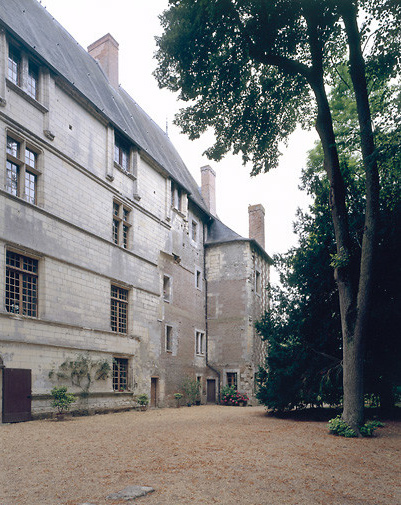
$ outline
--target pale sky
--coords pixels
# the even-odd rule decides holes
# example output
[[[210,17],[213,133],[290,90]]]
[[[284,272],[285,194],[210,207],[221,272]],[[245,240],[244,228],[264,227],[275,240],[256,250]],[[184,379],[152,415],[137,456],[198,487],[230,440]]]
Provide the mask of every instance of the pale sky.
[[[156,47],[154,37],[162,32],[157,16],[169,6],[166,0],[42,0],[42,4],[71,35],[85,48],[108,32],[119,42],[119,80],[121,85],[157,124],[165,131],[167,120],[169,136],[196,181],[200,184],[200,166],[210,164],[217,174],[217,214],[225,224],[244,237],[248,237],[248,205],[261,203],[266,211],[266,251],[271,255],[285,252],[297,242],[292,228],[298,206],[306,207],[308,200],[306,195],[298,190],[301,169],[305,166],[307,151],[312,148],[317,135],[314,131],[310,132],[297,131],[289,140],[288,146],[281,149],[282,154],[279,168],[252,178],[248,175],[252,167],[242,165],[241,157],[229,155],[218,163],[209,160],[201,153],[212,144],[205,138],[190,142],[172,123],[175,112],[186,104],[179,104],[174,94],[166,90],[160,90],[152,74],[157,64],[153,57]]]

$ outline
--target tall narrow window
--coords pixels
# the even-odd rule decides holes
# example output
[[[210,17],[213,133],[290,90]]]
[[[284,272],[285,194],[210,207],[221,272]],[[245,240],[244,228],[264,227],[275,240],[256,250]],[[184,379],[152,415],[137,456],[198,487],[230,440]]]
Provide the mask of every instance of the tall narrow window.
[[[129,246],[129,233],[131,226],[130,221],[130,210],[123,206],[123,205],[113,201],[113,210],[112,233],[112,238],[114,243],[121,246],[127,250]]]
[[[38,154],[31,148],[26,146],[25,140],[18,141],[8,135],[6,150],[7,157],[6,166],[6,189],[10,194],[20,197],[33,204],[37,204],[37,187],[38,177],[40,173],[38,169]]]
[[[165,346],[166,352],[172,352],[173,347],[173,343],[172,339],[173,335],[173,330],[172,326],[166,325],[165,328]]]
[[[255,271],[255,288],[256,294],[260,295],[261,293],[261,275],[259,271]]]
[[[20,53],[17,49],[10,45],[9,47],[8,64],[8,79],[18,86],[22,85],[21,84],[21,57]]]
[[[181,212],[182,210],[182,204],[183,194],[182,190],[176,183],[172,182],[171,183],[171,203],[173,208]]]
[[[34,317],[37,316],[38,273],[38,260],[9,251],[7,251],[6,258],[6,298],[5,305],[8,312]]]
[[[127,333],[128,305],[128,290],[112,285],[111,288],[111,329],[116,332],[123,333]]]
[[[197,269],[195,271],[195,287],[200,290],[202,289],[202,274],[201,270]]]
[[[196,354],[199,355],[204,355],[205,351],[205,336],[204,332],[198,331],[196,331]]]
[[[113,358],[113,391],[125,391],[128,387],[128,359],[122,358]]]
[[[117,165],[125,171],[128,172],[130,171],[130,147],[128,142],[119,135],[115,134],[114,160]]]
[[[26,90],[28,95],[35,99],[39,98],[38,97],[38,88],[39,74],[39,70],[37,66],[33,62],[29,62],[28,65],[28,69],[27,88]]]
[[[169,276],[165,275],[163,277],[163,297],[164,301],[169,302],[170,302],[171,298],[171,279]]]
[[[192,241],[197,242],[198,240],[198,224],[196,221],[192,220],[191,225],[191,237]]]

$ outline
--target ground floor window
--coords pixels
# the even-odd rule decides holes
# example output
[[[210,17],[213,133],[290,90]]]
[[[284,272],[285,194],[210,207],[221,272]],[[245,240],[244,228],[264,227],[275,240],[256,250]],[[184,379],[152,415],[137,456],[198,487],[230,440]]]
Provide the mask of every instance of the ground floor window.
[[[6,310],[9,312],[33,317],[37,317],[38,273],[38,260],[15,253],[11,251],[7,251],[6,258],[6,295],[5,300]]]
[[[227,377],[227,385],[230,386],[234,386],[237,391],[238,387],[237,372],[227,372],[226,379]]]
[[[124,358],[113,358],[113,391],[125,391],[128,387],[128,359]]]

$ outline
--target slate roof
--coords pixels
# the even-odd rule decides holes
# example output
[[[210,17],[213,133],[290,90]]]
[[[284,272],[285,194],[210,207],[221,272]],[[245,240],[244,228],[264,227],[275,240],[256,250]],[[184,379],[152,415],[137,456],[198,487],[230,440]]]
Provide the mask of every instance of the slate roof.
[[[57,74],[62,76],[80,93],[90,101],[95,108],[150,156],[153,160],[167,171],[172,178],[182,185],[192,199],[204,212],[209,213],[194,179],[166,134],[139,106],[122,88],[116,89],[111,86],[100,66],[76,40],[35,0],[0,0],[1,7],[0,16],[3,23],[13,35],[27,46]]]
[[[88,53],[37,0],[0,0],[1,9],[0,13],[1,21],[18,41],[29,47],[31,51],[57,74],[64,78],[104,116],[138,146],[142,149],[176,181],[181,184],[198,207],[210,217],[207,245],[237,241],[250,241],[271,261],[264,249],[255,241],[241,236],[222,223],[219,219],[211,215],[202,197],[196,182],[166,134],[141,108],[121,86],[117,89],[111,86],[100,65]]]

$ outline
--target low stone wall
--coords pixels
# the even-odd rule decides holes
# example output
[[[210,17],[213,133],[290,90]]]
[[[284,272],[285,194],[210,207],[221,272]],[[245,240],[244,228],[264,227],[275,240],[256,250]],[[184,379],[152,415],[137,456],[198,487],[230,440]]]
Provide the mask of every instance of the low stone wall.
[[[123,411],[139,408],[136,399],[136,395],[128,392],[117,392],[113,393],[107,392],[92,392],[87,396],[81,393],[75,394],[78,400],[72,404],[69,414],[73,416],[101,414],[105,413]],[[55,409],[51,407],[51,400],[52,398],[50,394],[38,394],[32,396],[32,420],[50,418],[55,416]]]

